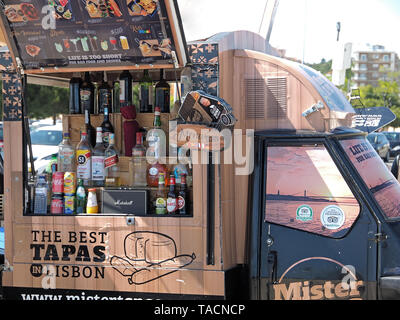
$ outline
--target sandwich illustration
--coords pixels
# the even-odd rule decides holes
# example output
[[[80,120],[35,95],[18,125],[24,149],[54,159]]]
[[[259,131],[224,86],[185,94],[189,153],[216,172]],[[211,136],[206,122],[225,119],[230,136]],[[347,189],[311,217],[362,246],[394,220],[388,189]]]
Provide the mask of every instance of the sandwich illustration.
[[[124,243],[124,257],[115,256],[111,257],[110,262],[111,266],[123,276],[127,278],[130,285],[142,285],[166,276],[171,274],[191,264],[196,258],[195,254],[187,255],[178,255],[176,244],[172,238],[164,234],[153,232],[134,232],[126,236]]]

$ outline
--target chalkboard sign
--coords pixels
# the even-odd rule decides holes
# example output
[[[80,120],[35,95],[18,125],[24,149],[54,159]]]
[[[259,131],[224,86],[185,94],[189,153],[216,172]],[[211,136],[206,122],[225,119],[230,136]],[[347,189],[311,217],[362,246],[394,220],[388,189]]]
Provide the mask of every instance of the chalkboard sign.
[[[52,67],[60,69],[71,68],[98,68],[120,66],[154,65],[154,67],[178,64],[182,67],[186,62],[186,45],[176,0],[27,0],[23,1],[5,0],[2,17],[4,30],[9,36],[10,40],[14,47],[13,54],[21,60],[22,66],[27,72]]]

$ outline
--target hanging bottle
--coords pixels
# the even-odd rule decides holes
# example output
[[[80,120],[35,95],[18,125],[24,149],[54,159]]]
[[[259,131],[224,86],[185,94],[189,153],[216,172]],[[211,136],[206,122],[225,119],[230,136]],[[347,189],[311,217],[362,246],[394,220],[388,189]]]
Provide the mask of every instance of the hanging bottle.
[[[133,186],[138,187],[142,187],[147,186],[147,177],[146,175],[147,171],[146,154],[146,150],[143,144],[143,133],[137,131],[136,136],[136,146],[133,148],[132,153],[133,175]]]
[[[85,72],[85,77],[80,89],[81,112],[82,114],[87,110],[88,110],[90,115],[95,113],[95,88],[93,84],[90,79],[90,74],[89,72]]]
[[[164,70],[160,69],[160,81],[156,84],[155,89],[155,106],[160,108],[161,109],[161,113],[170,113],[170,86],[164,78]]]
[[[151,78],[150,78],[148,70],[146,70],[148,69],[144,70],[144,75],[142,79],[140,81],[139,86],[140,94],[139,92],[140,108],[140,112],[143,113],[152,113],[153,111],[153,96],[154,92],[153,85]]]
[[[82,114],[80,95],[80,90],[82,83],[82,79],[77,75],[79,74],[74,73],[73,76],[70,81],[69,86],[69,110],[70,114]]]
[[[112,107],[112,100],[111,102],[112,94],[112,89],[107,80],[107,74],[104,70],[102,78],[102,81],[98,88],[98,109],[99,107],[98,113],[100,114],[104,114],[104,108],[107,104],[108,110],[108,112],[111,113],[113,112]]]
[[[132,104],[132,80],[133,80],[132,76],[128,70],[124,70],[121,74],[119,78],[120,90],[120,107],[128,106]]]

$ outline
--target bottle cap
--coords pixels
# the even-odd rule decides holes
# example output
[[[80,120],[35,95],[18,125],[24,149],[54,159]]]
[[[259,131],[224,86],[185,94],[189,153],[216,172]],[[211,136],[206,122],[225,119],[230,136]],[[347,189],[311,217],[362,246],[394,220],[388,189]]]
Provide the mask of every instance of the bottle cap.
[[[155,107],[155,112],[161,112],[161,108],[159,107]]]
[[[92,188],[87,190],[90,192],[96,192],[96,189],[94,188]]]

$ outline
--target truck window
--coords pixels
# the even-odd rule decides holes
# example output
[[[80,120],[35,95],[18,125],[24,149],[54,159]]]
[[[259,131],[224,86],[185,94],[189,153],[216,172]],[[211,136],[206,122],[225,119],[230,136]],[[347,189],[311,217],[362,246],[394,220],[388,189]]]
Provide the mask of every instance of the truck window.
[[[300,230],[334,238],[341,238],[348,232],[360,214],[360,206],[325,147],[312,145],[314,146],[296,146],[268,147],[267,152],[265,222],[273,223]]]
[[[342,140],[341,143],[351,161],[373,195],[375,199],[388,219],[396,219],[400,218],[400,207],[399,203],[400,195],[400,184],[392,174],[368,141],[367,139],[361,137],[356,139]]]

